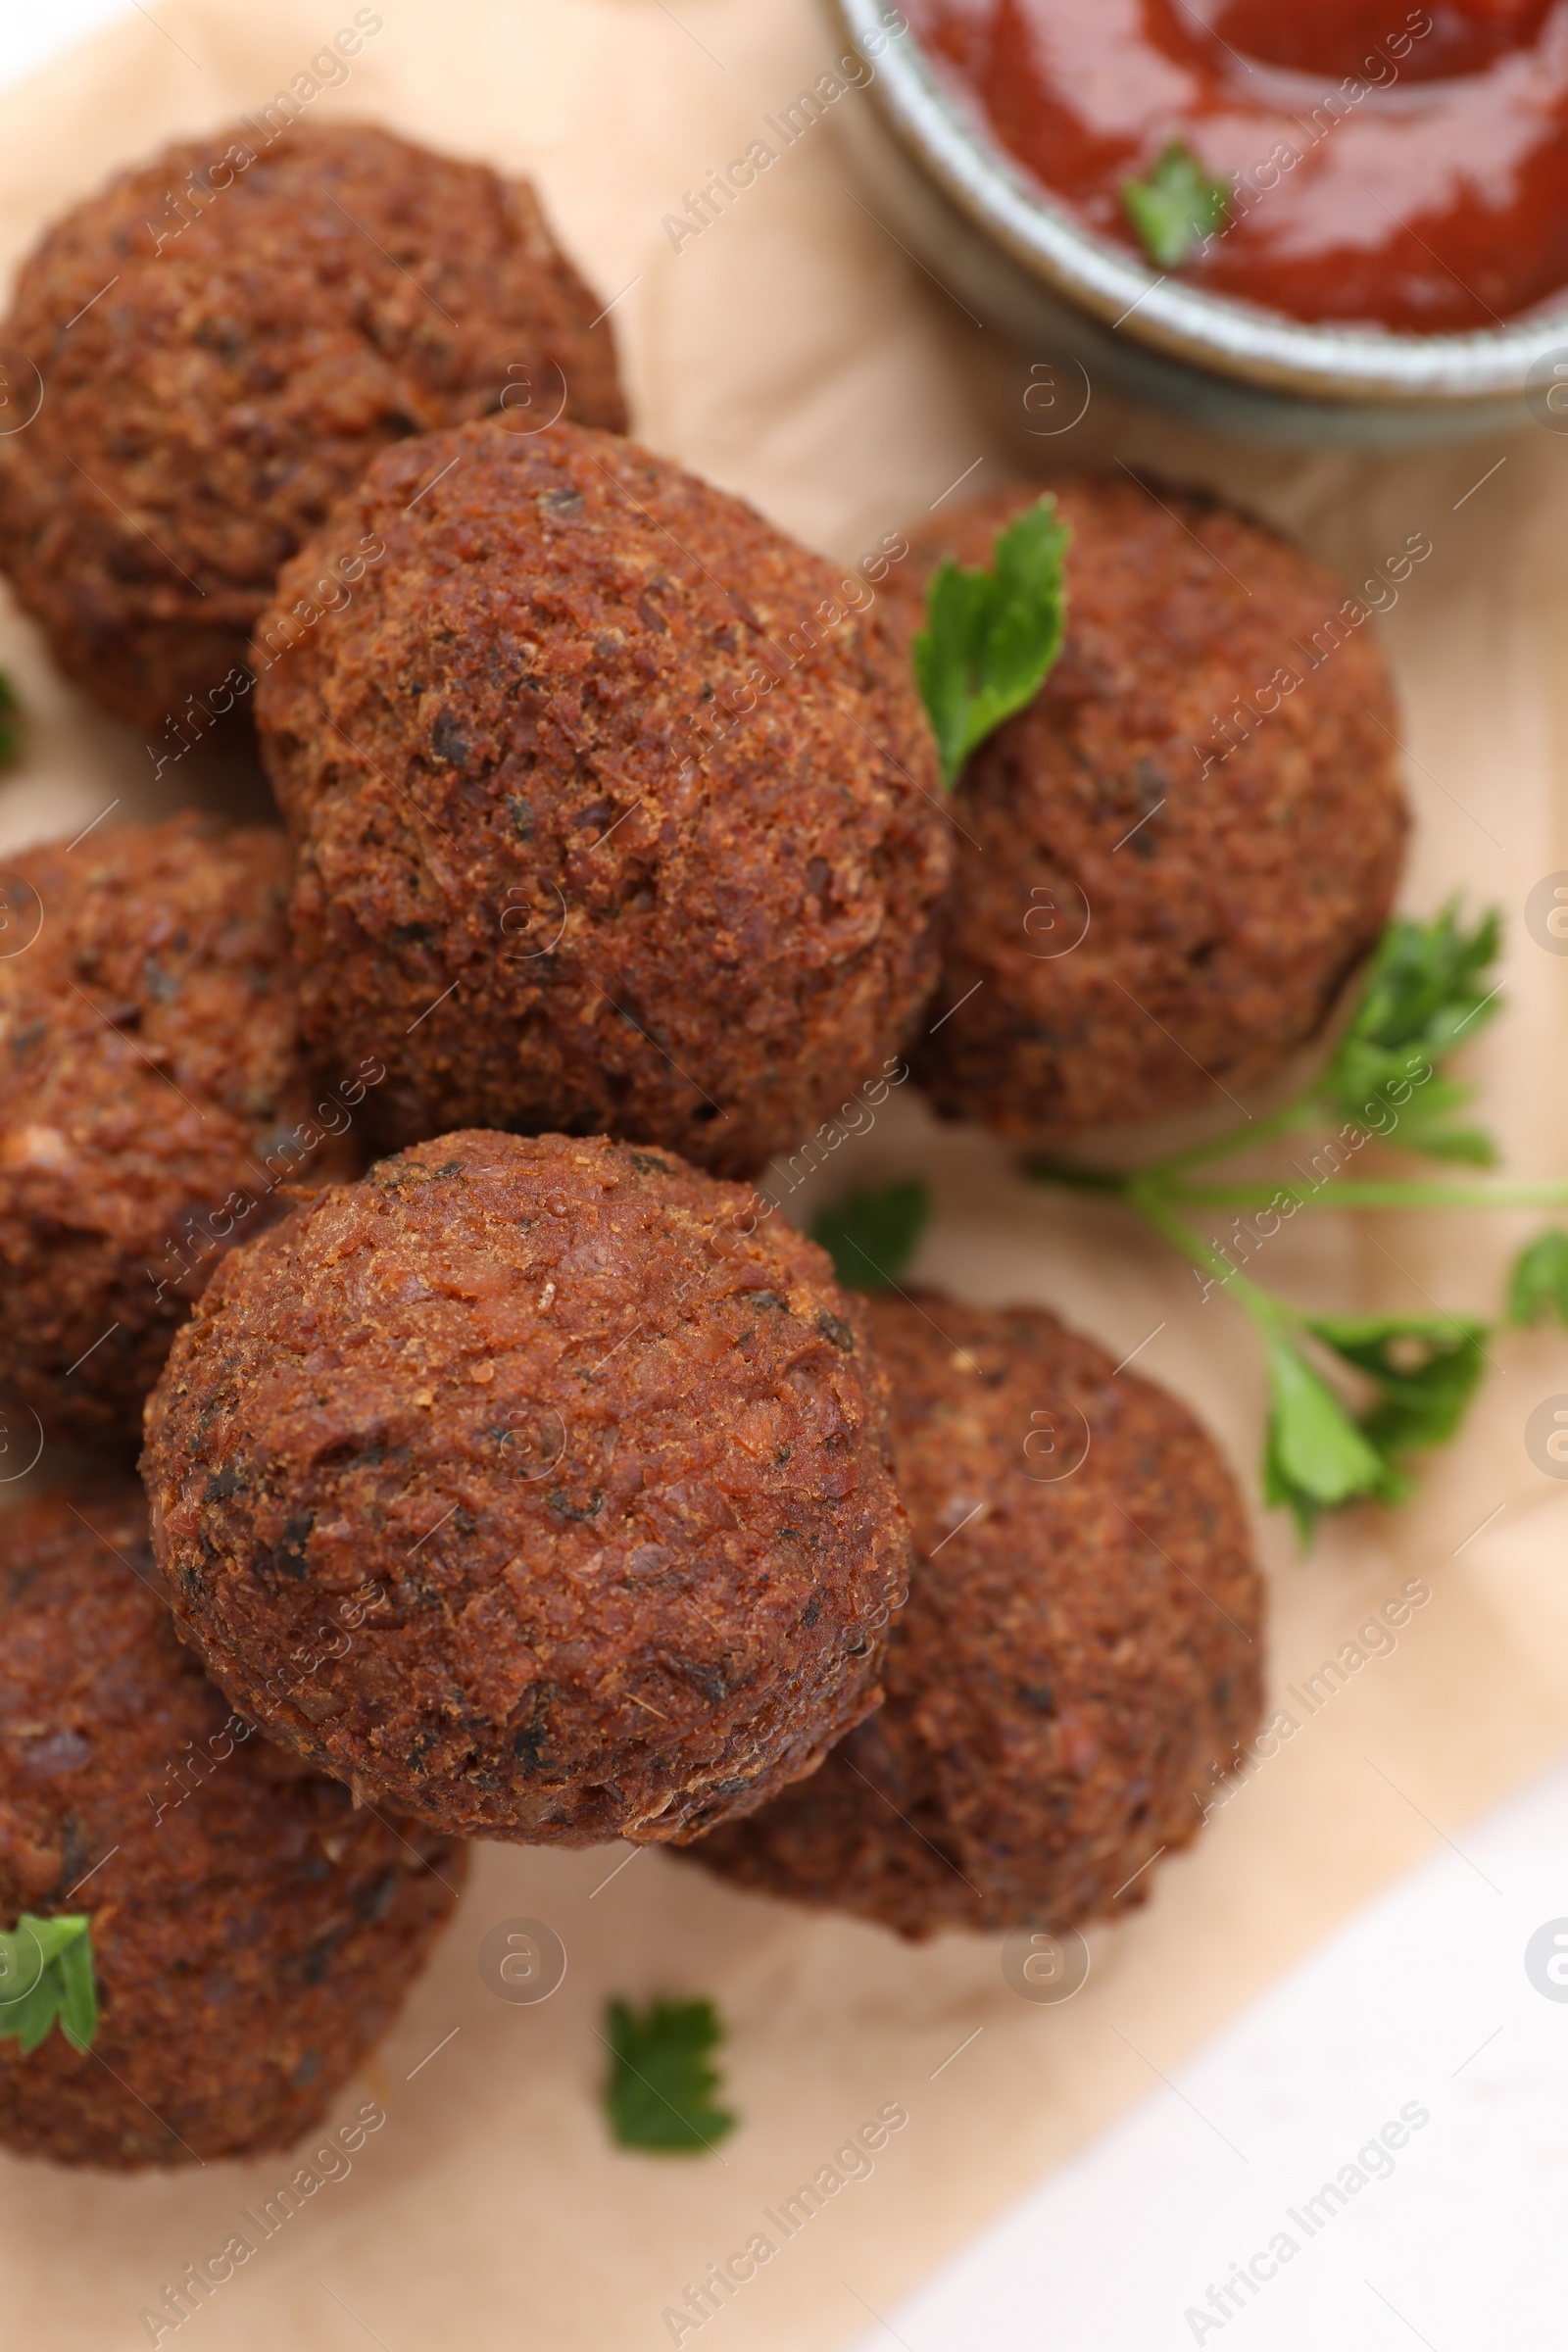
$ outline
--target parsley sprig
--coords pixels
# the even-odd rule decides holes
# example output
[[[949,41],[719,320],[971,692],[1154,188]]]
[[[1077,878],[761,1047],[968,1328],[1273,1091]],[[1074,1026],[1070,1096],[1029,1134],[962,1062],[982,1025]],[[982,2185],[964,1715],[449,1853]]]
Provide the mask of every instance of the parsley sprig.
[[[1184,141],[1170,140],[1148,174],[1125,181],[1121,191],[1124,209],[1149,257],[1158,268],[1169,270],[1181,267],[1209,237],[1225,229],[1231,217],[1233,197],[1232,183],[1206,174],[1199,158]]]
[[[1498,1153],[1485,1130],[1455,1121],[1474,1091],[1444,1075],[1444,1062],[1498,1011],[1499,991],[1491,978],[1500,931],[1494,912],[1468,928],[1452,904],[1430,922],[1395,921],[1384,932],[1354,1014],[1326,1067],[1281,1109],[1250,1126],[1127,1176],[1036,1159],[1029,1169],[1038,1179],[1119,1199],[1191,1259],[1204,1298],[1218,1287],[1251,1318],[1263,1346],[1271,1398],[1262,1476],[1268,1502],[1291,1509],[1304,1541],[1321,1514],[1364,1499],[1396,1503],[1411,1491],[1408,1457],[1443,1446],[1457,1432],[1487,1363],[1488,1323],[1442,1312],[1363,1319],[1313,1315],[1269,1293],[1244,1271],[1257,1248],[1301,1208],[1440,1209],[1568,1207],[1568,1183],[1510,1184],[1362,1178],[1346,1173],[1361,1150],[1379,1141],[1430,1158],[1491,1166]],[[1518,1323],[1553,1309],[1568,1322],[1568,1235],[1547,1235],[1524,1254],[1515,1273],[1509,1314]],[[1203,1172],[1215,1162],[1304,1132],[1320,1138],[1304,1167],[1298,1152],[1287,1176],[1234,1183],[1209,1181]],[[1233,1211],[1230,1238],[1217,1239],[1211,1221]],[[1239,1211],[1258,1211],[1260,1223],[1245,1231]]]
[[[1044,496],[997,535],[990,568],[969,568],[948,557],[935,574],[928,597],[927,628],[913,639],[912,654],[917,681],[938,744],[945,781],[952,787],[969,757],[1004,721],[1034,700],[1060,652],[1066,612],[1065,561],[1070,535],[1050,496]]]
[[[1026,1164],[1038,1180],[1114,1200],[1138,1213],[1190,1260],[1203,1299],[1220,1291],[1251,1319],[1262,1347],[1270,1396],[1261,1480],[1268,1504],[1290,1509],[1304,1543],[1323,1514],[1366,1500],[1396,1505],[1413,1491],[1410,1458],[1443,1446],[1455,1436],[1487,1367],[1490,1324],[1444,1311],[1354,1318],[1309,1312],[1262,1287],[1246,1268],[1281,1225],[1302,1208],[1386,1209],[1568,1208],[1568,1182],[1468,1183],[1348,1175],[1360,1152],[1378,1141],[1438,1161],[1493,1165],[1497,1148],[1484,1129],[1458,1121],[1474,1091],[1444,1074],[1444,1063],[1500,1008],[1492,971],[1500,939],[1494,912],[1468,927],[1453,904],[1426,924],[1401,919],[1386,927],[1352,1016],[1327,1063],[1286,1105],[1247,1127],[1128,1175],[1037,1158]],[[925,1186],[906,1181],[879,1192],[856,1191],[820,1212],[812,1228],[847,1288],[873,1292],[895,1286],[930,1216]],[[1549,1317],[1568,1326],[1568,1231],[1552,1230],[1525,1249],[1513,1268],[1505,1320],[1522,1327]],[[1207,1177],[1213,1163],[1301,1134],[1317,1138],[1283,1176],[1228,1184]],[[1245,1233],[1239,1210],[1262,1213]],[[1230,1212],[1228,1238],[1213,1229]]]
[[[57,2021],[69,2043],[80,2052],[90,2048],[97,2031],[98,2010],[89,1915],[61,1915],[45,1918],[23,1913],[12,1932],[0,1934],[0,2039],[18,2039],[24,2055],[30,2055],[44,2040]]]
[[[737,2118],[711,2102],[721,2078],[709,2057],[724,2035],[712,2002],[655,2000],[639,2011],[617,1998],[607,2005],[606,2024],[611,2062],[602,2097],[614,2138],[624,2147],[660,2153],[697,2154],[711,2149],[734,2128]]]

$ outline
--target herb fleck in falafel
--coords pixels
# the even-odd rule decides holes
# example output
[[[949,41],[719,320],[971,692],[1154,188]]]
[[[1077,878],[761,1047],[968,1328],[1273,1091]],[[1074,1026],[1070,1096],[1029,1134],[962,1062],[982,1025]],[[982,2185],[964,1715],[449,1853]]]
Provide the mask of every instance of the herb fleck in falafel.
[[[1190,1843],[1220,1772],[1255,1726],[1260,1706],[1261,1594],[1242,1503],[1217,1448],[1179,1403],[1037,1308],[981,1309],[922,1294],[865,1300],[866,1317],[890,1381],[897,1478],[915,1528],[917,1563],[907,1603],[896,1619],[885,1667],[886,1703],[807,1779],[751,1816],[698,1840],[689,1855],[736,1884],[868,1918],[916,1939],[946,1929],[1065,1928],[1144,1900],[1152,1857]]]
[[[1040,693],[971,755],[954,795],[958,823],[941,981],[915,1063],[939,1112],[1038,1143],[1222,1102],[1266,1077],[1319,1031],[1343,984],[1371,949],[1391,908],[1406,832],[1392,679],[1365,609],[1328,572],[1263,526],[1211,498],[1094,476],[1055,480],[1050,488],[1069,531],[1064,647]],[[893,591],[906,632],[923,625],[925,585],[941,555],[988,567],[997,532],[1039,497],[1039,486],[1012,488],[927,531]]]
[[[609,319],[553,239],[530,186],[367,125],[292,124],[274,145],[244,124],[174,146],[119,176],[58,222],[24,265],[0,341],[31,363],[43,381],[42,405],[25,428],[0,440],[0,564],[47,634],[59,664],[105,706],[178,746],[190,702],[246,693],[249,634],[284,563],[386,443],[500,409],[522,431],[561,412],[618,431],[625,422]],[[362,557],[354,538],[329,540],[325,560],[350,568]]]
[[[871,588],[773,531],[748,507],[633,445],[564,424],[525,439],[486,422],[387,452],[279,585],[279,615],[334,535],[376,537],[388,550],[356,598],[263,674],[257,698],[264,752],[297,853],[293,913],[306,1035],[388,1063],[374,1110],[384,1141],[401,1144],[462,1125],[616,1135],[667,1146],[723,1174],[749,1173],[812,1131],[851,1089],[894,1059],[936,976],[931,918],[947,879],[949,822],[912,680]]]
[[[0,1519],[0,1918],[88,1914],[100,2016],[90,2049],[78,2051],[55,2030],[28,2055],[0,2038],[0,2142],[24,2153],[112,2169],[180,2164],[287,2146],[320,2119],[362,2059],[387,2030],[452,1907],[467,1855],[412,1824],[355,1808],[346,1788],[304,1770],[236,1716],[177,1640],[153,1569],[144,1497],[129,1481],[78,1498],[45,1497]],[[340,1642],[353,1611],[333,1622]]]
[[[0,864],[0,1400],[28,1408],[50,1432],[131,1444],[172,1335],[221,1251],[282,1206],[280,1188],[316,1170],[343,1174],[363,1165],[352,1131],[376,1068],[338,1068],[331,1086],[315,1086],[299,1053],[285,920],[288,859],[280,832],[233,829],[187,815],[28,851]]]
[[[887,1466],[884,1385],[823,1252],[781,1223],[760,1225],[757,1196],[700,1175],[669,1154],[607,1143],[468,1131],[381,1161],[361,1184],[327,1191],[223,1264],[176,1346],[149,1410],[145,1472],[155,1507],[159,1563],[181,1629],[234,1703],[314,1763],[451,1833],[561,1845],[680,1838],[774,1792],[876,1704],[882,1627],[906,1569],[909,1532]],[[388,1596],[355,1651],[303,1683],[289,1662],[335,1596],[370,1577]]]

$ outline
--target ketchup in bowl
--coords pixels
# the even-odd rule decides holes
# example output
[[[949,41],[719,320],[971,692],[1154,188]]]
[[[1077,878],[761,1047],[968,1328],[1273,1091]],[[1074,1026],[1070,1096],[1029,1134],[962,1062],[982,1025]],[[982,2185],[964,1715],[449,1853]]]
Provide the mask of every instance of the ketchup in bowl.
[[[999,141],[1086,223],[1198,286],[1310,321],[1372,323],[1405,333],[1462,332],[1514,318],[1568,289],[1568,0],[1451,0],[1412,9],[1402,0],[905,0],[916,35],[977,100]]]

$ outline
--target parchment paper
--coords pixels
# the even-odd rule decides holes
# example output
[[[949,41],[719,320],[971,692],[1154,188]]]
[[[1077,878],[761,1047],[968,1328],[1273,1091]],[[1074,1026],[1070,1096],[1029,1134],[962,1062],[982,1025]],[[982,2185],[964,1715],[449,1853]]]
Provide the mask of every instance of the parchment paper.
[[[851,2181],[700,2332],[732,2352],[847,2342],[1030,2182],[1139,2097],[1356,1906],[1559,1753],[1568,1735],[1567,1494],[1533,1467],[1522,1441],[1530,1409],[1568,1385],[1568,1345],[1506,1337],[1463,1444],[1432,1464],[1413,1507],[1335,1523],[1305,1563],[1276,1517],[1261,1529],[1272,1580],[1275,1688],[1298,1685],[1413,1577],[1434,1595],[1214,1820],[1193,1855],[1162,1867],[1146,1914],[1095,1937],[1091,1983],[1068,2007],[1033,2008],[1006,1989],[995,1942],[949,1937],[924,1950],[729,1892],[658,1852],[572,1855],[489,1848],[447,1941],[368,2080],[388,2114],[344,2180],[322,2186],[168,2342],[204,2352],[271,2346],[633,2352],[672,2340],[662,2315],[888,2101],[908,2111],[867,2179]],[[1561,799],[1568,444],[1545,431],[1406,459],[1283,456],[1214,442],[1096,395],[1080,426],[1043,437],[1031,361],[972,324],[851,195],[830,118],[798,140],[726,215],[677,248],[662,221],[830,62],[805,0],[389,0],[346,85],[310,100],[316,118],[357,113],[537,177],[563,235],[614,310],[639,432],[845,559],[929,507],[971,467],[966,486],[1110,456],[1243,495],[1355,579],[1422,530],[1435,549],[1382,622],[1406,700],[1416,834],[1405,898],[1426,911],[1454,890],[1507,908],[1509,1011],[1469,1058],[1515,1170],[1544,1175],[1568,1165],[1568,964],[1532,944],[1521,917],[1531,884],[1568,862]],[[988,1139],[938,1128],[906,1099],[826,1173],[831,1186],[925,1170],[941,1204],[920,1273],[976,1298],[1047,1300],[1193,1401],[1254,1490],[1262,1390],[1250,1331],[1122,1217],[1028,1189]],[[0,101],[0,243],[9,257],[117,164],[270,100],[352,16],[348,5],[166,0]],[[140,2318],[293,2170],[274,2159],[113,2182],[0,2159],[6,2340],[38,2352],[148,2342]],[[595,2104],[606,1994],[711,1993],[728,2021],[727,2095],[745,2121],[715,2158],[663,2162],[612,2149]],[[1342,1308],[1494,1307],[1506,1259],[1535,1219],[1298,1218],[1272,1247],[1274,1284]],[[0,651],[37,720],[29,763],[0,790],[0,843],[77,831],[118,796],[117,816],[159,812],[145,748],[51,677],[30,630],[7,609]],[[479,1982],[474,1952],[489,1925],[521,1914],[549,1920],[570,1952],[565,1984],[542,2007],[506,2006]],[[259,782],[220,760],[185,767],[172,796],[254,808]]]

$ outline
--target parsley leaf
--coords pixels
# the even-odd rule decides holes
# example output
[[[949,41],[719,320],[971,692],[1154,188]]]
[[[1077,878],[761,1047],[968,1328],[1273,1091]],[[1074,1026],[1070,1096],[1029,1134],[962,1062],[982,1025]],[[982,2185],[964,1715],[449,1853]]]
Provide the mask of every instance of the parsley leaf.
[[[1507,1307],[1508,1322],[1516,1326],[1528,1326],[1551,1316],[1568,1325],[1568,1232],[1552,1231],[1544,1234],[1520,1253],[1512,1271]]]
[[[811,1226],[811,1237],[831,1254],[839,1283],[846,1289],[866,1293],[885,1293],[893,1289],[916,1248],[931,1214],[929,1191],[923,1180],[912,1179],[876,1191],[857,1188],[820,1212]]]
[[[1192,149],[1179,139],[1169,142],[1147,176],[1124,181],[1121,192],[1125,210],[1150,258],[1162,270],[1178,269],[1210,236],[1226,227],[1233,208],[1231,183],[1208,176]]]
[[[1070,533],[1057,514],[1054,499],[1045,495],[997,535],[991,569],[971,569],[946,558],[933,579],[928,599],[926,630],[914,637],[912,654],[917,682],[937,739],[945,780],[951,788],[971,753],[1008,717],[1034,700],[1060,652],[1066,609],[1064,567]]]
[[[1375,1386],[1377,1401],[1358,1426],[1391,1467],[1399,1456],[1444,1446],[1455,1435],[1483,1375],[1487,1326],[1475,1320],[1440,1315],[1420,1317],[1357,1318],[1308,1318],[1306,1328]]]
[[[1401,1466],[1404,1455],[1441,1446],[1454,1436],[1483,1374],[1486,1325],[1445,1316],[1365,1318],[1300,1317],[1298,1323],[1372,1387],[1375,1401],[1358,1418],[1307,1361],[1271,1312],[1265,1321],[1272,1407],[1263,1462],[1268,1503],[1290,1506],[1304,1541],[1320,1512],[1362,1497],[1396,1504],[1410,1492],[1411,1482]]]
[[[1309,1538],[1319,1512],[1363,1497],[1384,1494],[1385,1464],[1335,1392],[1280,1331],[1266,1333],[1271,1403],[1263,1465],[1265,1498],[1270,1507],[1290,1507],[1303,1543]]]
[[[7,763],[16,758],[22,747],[23,734],[21,702],[8,676],[0,671],[0,764]]]
[[[1499,947],[1499,917],[1493,909],[1466,931],[1452,903],[1425,925],[1402,918],[1388,925],[1378,946],[1360,1004],[1313,1096],[1327,1115],[1384,1130],[1391,1109],[1397,1117],[1388,1139],[1428,1155],[1488,1165],[1497,1157],[1494,1143],[1482,1131],[1446,1124],[1474,1091],[1437,1075],[1446,1056],[1472,1037],[1498,1010],[1498,993],[1490,976]]]
[[[63,1915],[45,1918],[23,1914],[12,1932],[0,1934],[0,2039],[17,2038],[24,2056],[36,2049],[58,2020],[69,2043],[79,2051],[90,2047],[97,2032],[98,2014],[89,1915]]]
[[[721,2078],[708,2057],[724,2035],[712,2003],[706,1999],[684,2002],[656,1999],[639,2012],[619,1999],[610,2001],[605,2015],[612,2057],[603,2096],[612,2131],[621,2146],[664,2153],[696,2153],[711,2148],[733,2129],[738,2118],[711,2103]]]

